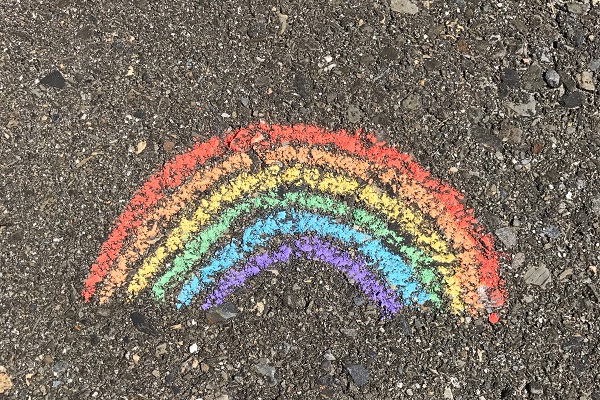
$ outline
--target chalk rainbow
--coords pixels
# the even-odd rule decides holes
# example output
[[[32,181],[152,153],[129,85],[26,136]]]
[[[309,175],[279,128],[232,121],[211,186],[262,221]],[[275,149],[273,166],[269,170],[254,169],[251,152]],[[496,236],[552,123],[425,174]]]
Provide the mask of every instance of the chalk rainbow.
[[[117,219],[84,283],[83,296],[87,302],[96,292],[101,302],[107,301],[119,287],[126,287],[128,299],[147,289],[158,302],[174,297],[177,307],[188,306],[201,294],[205,299],[198,302],[204,309],[217,304],[264,269],[284,264],[295,258],[316,260],[343,274],[387,314],[394,314],[404,305],[429,303],[455,312],[486,313],[494,316],[505,305],[506,293],[499,272],[498,254],[494,251],[492,238],[462,203],[463,196],[446,184],[433,178],[408,156],[362,132],[331,131],[308,125],[283,126],[260,123],[194,145],[192,149],[172,159],[142,185]]]

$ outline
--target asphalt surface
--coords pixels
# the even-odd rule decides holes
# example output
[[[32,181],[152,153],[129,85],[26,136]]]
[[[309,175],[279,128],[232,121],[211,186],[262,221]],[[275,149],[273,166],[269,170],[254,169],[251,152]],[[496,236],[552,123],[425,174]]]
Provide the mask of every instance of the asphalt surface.
[[[147,398],[224,399],[324,398],[347,399],[600,399],[600,283],[600,190],[598,169],[600,165],[600,4],[596,1],[392,1],[340,1],[121,1],[4,1],[0,8],[0,397],[23,399],[138,399]],[[360,302],[358,290],[318,263],[295,264],[315,279],[307,283],[295,273],[257,276],[251,290],[240,290],[230,297],[239,314],[218,324],[196,306],[178,312],[169,304],[158,306],[144,295],[129,304],[117,298],[105,304],[84,303],[80,294],[86,275],[110,229],[134,192],[153,171],[194,143],[261,120],[276,124],[310,123],[332,129],[364,129],[409,155],[434,175],[460,190],[484,227],[497,235],[497,249],[503,252],[502,275],[507,284],[508,304],[500,322],[491,325],[486,318],[468,318],[430,307],[405,308],[392,320],[381,320],[371,304]],[[252,309],[261,300],[265,310]]]

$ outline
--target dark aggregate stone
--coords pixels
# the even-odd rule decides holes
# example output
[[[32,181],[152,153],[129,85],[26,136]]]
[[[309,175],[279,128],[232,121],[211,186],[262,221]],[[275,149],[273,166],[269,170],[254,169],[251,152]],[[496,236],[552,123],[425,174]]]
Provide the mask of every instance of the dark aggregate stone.
[[[572,45],[576,46],[580,46],[584,44],[586,34],[586,30],[581,22],[581,18],[577,15],[570,13],[559,11],[556,17],[560,31],[563,36],[570,41]]]
[[[50,73],[44,77],[40,80],[40,83],[44,85],[60,89],[64,88],[66,84],[66,81],[60,71],[56,70]]]
[[[502,83],[510,87],[517,87],[519,84],[519,78],[520,80],[519,74],[517,70],[510,68],[506,68],[503,72],[501,79]]]
[[[510,399],[515,397],[515,389],[514,389],[511,387],[506,387],[501,391],[500,396],[501,399]]]
[[[135,328],[141,332],[154,336],[158,336],[158,332],[141,312],[133,312],[130,314],[130,318]]]
[[[585,100],[585,94],[579,91],[575,91],[564,95],[559,99],[559,103],[566,108],[576,108],[580,107],[584,104]]]
[[[431,72],[439,72],[442,66],[442,64],[438,59],[434,58],[429,58],[424,61],[424,67],[426,71]]]
[[[558,72],[561,80],[567,91],[571,92],[576,89],[577,85],[576,81],[575,80],[570,73],[560,70]]]
[[[311,100],[312,96],[312,82],[310,78],[306,74],[299,72],[297,72],[294,77],[294,87],[299,95],[305,100]]]
[[[563,350],[571,352],[580,350],[583,344],[584,340],[583,336],[578,335],[574,335],[572,336],[571,336],[565,340],[562,346]]]
[[[134,117],[140,119],[145,119],[146,117],[146,112],[142,110],[136,110],[133,114]]]
[[[397,48],[393,47],[384,47],[380,52],[379,54],[381,58],[385,60],[392,61],[397,59],[399,55],[399,52]]]
[[[398,325],[399,323],[400,330],[404,336],[408,337],[411,336],[412,333],[410,325],[408,323],[405,318],[401,317],[398,320]]]
[[[229,302],[226,302],[211,308],[207,312],[206,317],[208,324],[213,324],[220,323],[233,318],[237,316],[239,311],[233,303]]]

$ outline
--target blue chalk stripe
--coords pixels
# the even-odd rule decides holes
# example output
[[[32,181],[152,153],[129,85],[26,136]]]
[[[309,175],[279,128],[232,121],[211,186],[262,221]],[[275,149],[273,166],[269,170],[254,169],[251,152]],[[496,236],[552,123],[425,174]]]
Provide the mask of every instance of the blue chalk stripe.
[[[332,218],[308,212],[299,212],[294,209],[286,211],[280,211],[257,221],[243,232],[242,240],[234,239],[214,255],[206,266],[201,268],[185,283],[177,297],[177,308],[190,304],[191,300],[206,286],[212,283],[211,276],[216,273],[228,269],[247,256],[257,247],[263,247],[276,235],[315,233],[321,236],[328,236],[339,240],[347,245],[355,245],[367,260],[367,265],[376,267],[381,271],[389,283],[397,288],[397,292],[405,302],[415,302],[422,303],[429,298],[428,294],[423,290],[412,275],[412,268],[398,255],[393,253],[386,249],[382,242],[356,230],[347,225],[337,223]]]

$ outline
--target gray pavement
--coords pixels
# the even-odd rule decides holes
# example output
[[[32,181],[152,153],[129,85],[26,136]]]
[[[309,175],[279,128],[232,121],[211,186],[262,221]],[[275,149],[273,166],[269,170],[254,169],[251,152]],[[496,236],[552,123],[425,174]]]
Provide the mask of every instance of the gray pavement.
[[[303,398],[372,399],[600,399],[600,283],[600,184],[600,4],[596,1],[408,1],[282,0],[278,1],[138,0],[129,1],[3,0],[0,9],[0,397],[19,399],[282,399]],[[459,190],[485,229],[495,235],[508,295],[507,307],[498,323],[490,324],[486,318],[465,318],[434,307],[407,307],[390,320],[381,320],[372,304],[363,304],[356,288],[317,262],[297,263],[320,285],[304,281],[299,274],[260,275],[249,290],[238,290],[230,298],[238,314],[224,321],[194,306],[178,311],[170,304],[155,304],[147,294],[127,303],[123,294],[102,305],[95,298],[85,304],[80,294],[84,280],[114,222],[134,192],[153,171],[194,143],[261,120],[276,124],[311,123],[330,129],[364,129],[414,158],[421,166]]]

